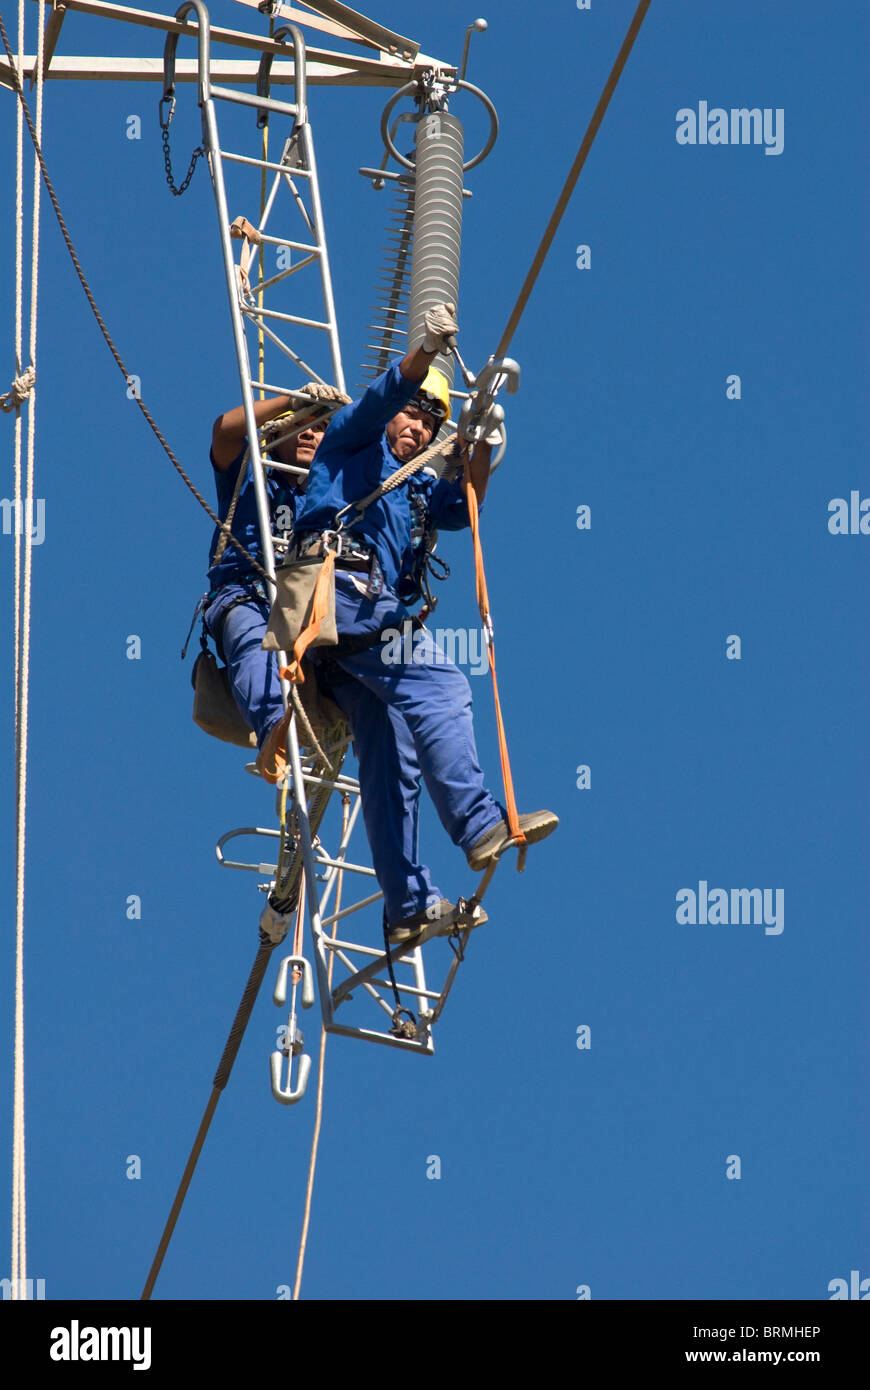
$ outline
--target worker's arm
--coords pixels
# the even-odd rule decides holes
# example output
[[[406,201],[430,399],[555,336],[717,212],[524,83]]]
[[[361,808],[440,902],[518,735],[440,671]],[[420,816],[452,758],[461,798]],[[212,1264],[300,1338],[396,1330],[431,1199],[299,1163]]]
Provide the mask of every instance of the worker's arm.
[[[212,458],[216,469],[221,472],[226,471],[238,456],[247,435],[247,427],[244,410],[241,406],[218,417],[214,422],[212,440]],[[254,414],[257,428],[292,408],[291,398],[287,395],[279,395],[269,399],[254,401]]]
[[[399,364],[400,375],[407,380],[417,383],[424,379],[437,353],[448,351],[445,339],[454,338],[458,331],[455,306],[451,303],[437,305],[428,310],[424,318],[424,336],[421,344],[405,356]]]
[[[399,363],[399,374],[406,380],[418,384],[424,380],[430,366],[437,354],[437,351],[427,352],[421,346],[405,356]]]
[[[407,405],[424,379],[437,353],[443,350],[443,335],[458,332],[454,307],[450,305],[437,305],[426,313],[424,337],[421,344],[373,381],[359,399],[344,407],[334,415],[314,465],[315,473],[329,472],[331,476],[347,466],[346,454],[361,450],[380,436],[389,422]],[[359,480],[361,486],[372,486],[380,479],[376,477]]]

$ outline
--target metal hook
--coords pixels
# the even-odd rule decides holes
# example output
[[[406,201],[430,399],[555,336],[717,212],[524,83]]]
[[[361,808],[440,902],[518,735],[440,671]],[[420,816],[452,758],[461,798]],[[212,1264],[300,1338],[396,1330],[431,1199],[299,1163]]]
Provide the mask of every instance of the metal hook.
[[[286,1105],[296,1104],[304,1096],[311,1069],[311,1058],[306,1054],[300,1054],[297,1073],[297,1083],[294,1089],[292,1082],[293,1055],[287,1056],[287,1074],[286,1083],[282,1085],[282,1070],[285,1058],[280,1049],[271,1054],[271,1088],[273,1097],[280,1103]]]
[[[294,965],[301,970],[303,987],[302,996],[302,1004],[305,1009],[312,1007],[314,1000],[313,974],[309,962],[302,956],[291,955],[284,958],[281,964],[273,996],[274,1003],[279,1007],[283,1007],[287,1001],[288,978],[290,966]]]
[[[289,1020],[285,1029],[283,1048],[276,1049],[270,1056],[271,1087],[273,1096],[279,1103],[289,1105],[298,1102],[305,1093],[311,1068],[311,1058],[302,1051],[304,1039],[298,1029],[295,1005],[298,981],[293,981]],[[273,996],[274,1003],[280,1007],[286,1005],[290,967],[296,967],[302,974],[302,1007],[308,1009],[314,1004],[313,972],[309,963],[302,955],[288,955],[281,964]],[[293,1061],[298,1056],[296,1084],[292,1085]],[[283,1074],[286,1058],[286,1079]]]
[[[194,11],[197,19],[198,33],[198,77],[200,93],[200,104],[209,97],[210,49],[210,24],[208,12],[202,0],[186,0],[176,12],[175,20],[182,25],[190,11]],[[171,32],[167,34],[164,49],[164,100],[172,98],[175,90],[175,69],[176,55],[179,33]]]
[[[287,24],[275,31],[270,41],[274,43],[283,43],[288,37],[292,38],[294,55],[294,76],[297,114],[294,123],[294,132],[297,125],[307,123],[307,89],[305,45],[301,32],[296,26]],[[275,55],[270,52],[263,52],[258,69],[256,87],[257,95],[266,99],[270,97],[270,80],[272,63]],[[258,114],[257,124],[260,129],[268,124],[268,109],[261,109]]]

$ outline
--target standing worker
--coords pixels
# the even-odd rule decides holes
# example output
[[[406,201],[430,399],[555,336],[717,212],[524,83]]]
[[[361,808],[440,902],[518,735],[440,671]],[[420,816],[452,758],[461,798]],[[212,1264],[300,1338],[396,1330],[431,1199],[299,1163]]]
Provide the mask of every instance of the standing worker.
[[[450,412],[448,382],[431,362],[458,330],[454,305],[444,304],[426,313],[424,341],[370,385],[361,399],[342,408],[331,421],[311,467],[305,498],[297,517],[294,553],[297,559],[318,546],[324,533],[334,533],[339,512],[344,511],[341,549],[335,561],[336,646],[310,649],[323,688],[348,716],[358,761],[362,809],[376,875],[384,895],[389,943],[400,944],[418,935],[428,923],[455,910],[434,886],[418,855],[419,790],[422,777],[448,836],[465,852],[471,870],[483,871],[511,840],[505,813],[485,785],[475,746],[469,681],[448,661],[425,629],[415,634],[412,660],[382,639],[409,618],[406,604],[418,598],[420,573],[425,562],[427,533],[435,529],[458,530],[471,524],[460,483],[420,472],[351,516],[352,507],[427,447]],[[287,717],[277,721],[261,745],[258,766],[268,781],[277,782],[285,772]],[[558,826],[558,818],[548,810],[521,816],[518,822],[528,844],[543,839]],[[492,438],[475,446],[470,465],[471,478],[481,501],[488,483]]]

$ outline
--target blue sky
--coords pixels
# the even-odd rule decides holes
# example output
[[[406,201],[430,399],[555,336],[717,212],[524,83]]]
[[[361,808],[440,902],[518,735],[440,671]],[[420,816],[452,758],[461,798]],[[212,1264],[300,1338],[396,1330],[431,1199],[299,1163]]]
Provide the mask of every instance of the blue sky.
[[[654,1],[511,349],[523,368],[520,394],[507,401],[511,448],[487,498],[484,536],[504,707],[520,809],[553,808],[561,829],[530,854],[524,876],[501,868],[427,1060],[337,1037],[327,1045],[326,1108],[303,1293],[307,1299],[570,1299],[585,1285],[594,1299],[827,1299],[830,1280],[870,1271],[867,1198],[868,537],[828,532],[830,500],[868,495],[867,12],[860,4],[748,3],[712,8]],[[52,1298],[138,1298],[256,948],[257,878],[217,867],[214,841],[232,826],[272,823],[272,794],[244,772],[244,753],[209,740],[190,720],[189,664],[178,657],[203,580],[211,528],[150,436],[100,338],[44,200],[40,296],[37,496],[45,499],[45,540],[34,552],[26,979],[29,1272]],[[202,165],[183,200],[165,188],[154,84],[56,83],[47,84],[44,151],[80,255],[109,326],[168,440],[211,501],[210,423],[239,397],[210,184]],[[469,77],[494,99],[502,124],[496,151],[468,177],[459,313],[463,356],[476,367],[493,351],[633,12],[633,3],[502,3],[472,45]],[[267,1061],[282,1014],[270,1003],[276,956],[198,1168],[155,1297],[269,1300],[294,1278],[314,1097],[287,1111],[270,1098]],[[388,204],[355,171],[381,161],[378,120],[387,91],[313,88],[309,91],[348,382],[357,383]],[[700,105],[782,109],[784,148],[677,144],[677,112]],[[676,922],[676,894],[700,885],[783,890],[783,928]],[[371,15],[418,39],[426,52],[458,61],[471,9],[377,0]],[[158,34],[68,13],[58,52],[160,56]],[[437,614],[441,626],[477,626],[470,539],[459,533],[440,544],[454,571]],[[14,970],[13,761],[4,760],[2,850],[9,912],[1,989],[10,999]],[[424,850],[441,887],[453,895],[473,886],[426,802]],[[472,676],[480,755],[496,787],[498,760],[489,682]],[[193,88],[182,88],[172,135],[177,171],[199,136]],[[213,22],[254,30],[257,14],[226,0],[211,7]],[[471,148],[485,130],[477,109],[455,103]],[[15,117],[8,93],[2,120],[11,160]],[[11,211],[1,230],[7,265],[15,250]],[[12,581],[12,537],[1,536],[0,561]],[[10,1187],[11,1142],[0,1153],[1,1184]],[[436,975],[448,953],[439,941],[426,954]],[[142,920],[126,920],[127,895],[141,896]],[[142,139],[127,139],[128,115],[142,115]],[[141,660],[125,658],[129,635],[141,637]],[[126,1178],[128,1155],[141,1157],[141,1179]],[[741,399],[725,398],[730,374],[741,377]],[[376,942],[375,912],[359,928]],[[256,153],[252,120],[238,126]]]

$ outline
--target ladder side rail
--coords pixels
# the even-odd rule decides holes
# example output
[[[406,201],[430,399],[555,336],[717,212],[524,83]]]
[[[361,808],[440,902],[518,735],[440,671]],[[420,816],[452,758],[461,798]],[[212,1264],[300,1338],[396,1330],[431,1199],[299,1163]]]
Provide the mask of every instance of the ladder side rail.
[[[330,325],[330,346],[335,384],[342,392],[346,391],[337,326],[329,257],[324,227],[319,185],[310,124],[306,121],[299,128],[305,165],[310,172],[309,184],[315,235],[313,241],[323,249],[320,259],[320,270],[323,296],[326,308],[326,317]]]
[[[200,19],[200,94],[204,139],[214,190],[246,426],[251,450],[251,462],[264,568],[275,586],[275,560],[264,468],[254,410],[253,383],[244,321],[258,318],[270,338],[298,363],[296,355],[262,324],[263,311],[255,315],[243,308],[231,238],[222,159],[213,96],[263,108],[263,97],[239,101],[240,94],[215,90],[209,82],[207,14],[200,0],[189,0],[183,12],[194,9]],[[305,873],[307,899],[324,1028],[350,1036],[364,1038],[413,1051],[433,1052],[431,1034],[424,1039],[407,1039],[369,1029],[334,1024],[334,996],[329,986],[327,950],[321,923],[322,911],[338,873],[346,870],[373,873],[339,859],[322,859],[316,854],[312,840],[303,767],[295,718],[289,719],[287,747],[298,840]],[[310,218],[288,172],[283,175],[314,234],[312,239],[320,251],[321,283],[328,322],[303,321],[304,325],[328,331],[335,384],[343,391],[345,387],[335,316],[335,308],[310,126],[306,123],[298,125],[294,134],[301,138],[304,169],[293,169],[294,176],[307,175],[311,192]],[[370,982],[382,969],[386,959],[382,956],[352,976],[355,983],[362,983],[377,1005],[392,1019],[392,1009]],[[426,989],[419,946],[413,952],[414,984],[406,988],[419,998],[435,999],[439,996]],[[269,107],[297,116],[290,104],[269,102]],[[318,874],[328,865],[327,879],[322,893],[318,893]],[[265,310],[268,316],[294,322],[295,317]],[[286,709],[289,697],[289,684],[282,679],[282,693]],[[351,828],[350,823],[338,853],[345,851]],[[353,963],[345,957],[341,963],[353,972]],[[347,984],[335,993],[346,998]],[[278,653],[279,662],[286,664],[286,653]],[[332,956],[344,957],[340,947]]]
[[[323,1026],[327,1028],[332,1019],[332,1007],[327,948],[322,920],[338,881],[338,876],[344,869],[343,858],[346,854],[350,840],[361,809],[361,800],[357,791],[355,803],[348,818],[334,859],[341,864],[341,868],[332,867],[328,870],[316,912],[309,910],[309,925],[314,949],[319,988]],[[306,885],[316,888],[314,877],[306,873]],[[348,908],[348,912],[355,910],[355,905]]]
[[[235,260],[232,246],[220,147],[214,106],[201,89],[204,137],[217,207],[219,229],[230,308],[233,336],[239,370],[241,392],[251,459],[251,467],[260,533],[262,562],[274,588],[274,552],[268,503],[256,422],[248,352],[242,312],[240,306]],[[285,708],[289,691],[284,687]],[[281,664],[287,663],[280,653]],[[200,0],[188,0],[193,5]]]
[[[215,108],[208,94],[208,61],[201,66],[200,99],[203,114],[204,136],[217,206],[221,243],[249,445],[264,567],[271,581],[275,585],[275,569],[270,517],[254,407],[249,358],[240,305],[235,262],[229,230],[229,220]],[[288,751],[292,775],[292,792],[305,874],[309,915],[315,931],[320,932],[316,872],[295,716],[288,725]],[[317,964],[320,990],[328,992],[328,983],[319,954]],[[285,709],[289,702],[289,683],[282,677],[281,686]],[[188,5],[205,14],[200,0],[188,0]],[[278,662],[287,665],[286,654],[278,652]]]

